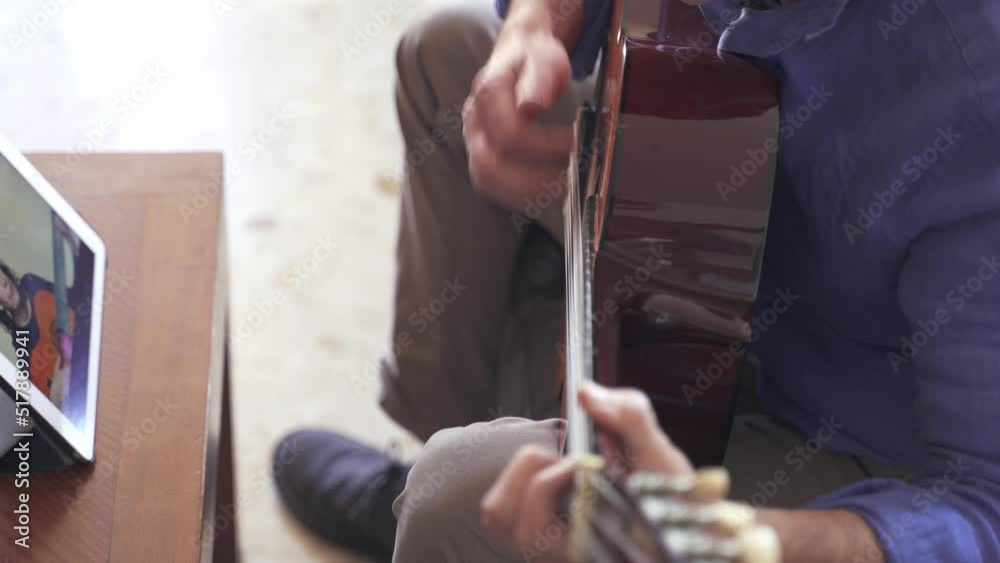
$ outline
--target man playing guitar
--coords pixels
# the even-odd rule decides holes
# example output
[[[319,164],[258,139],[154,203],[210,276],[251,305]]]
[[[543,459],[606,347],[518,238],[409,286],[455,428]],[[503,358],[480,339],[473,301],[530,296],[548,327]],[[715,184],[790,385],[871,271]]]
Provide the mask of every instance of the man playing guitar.
[[[772,318],[752,347],[763,365],[760,379],[737,414],[724,464],[732,476],[732,497],[756,508],[757,519],[776,530],[785,562],[1000,562],[1000,442],[992,432],[1000,413],[1000,117],[1000,7],[986,0],[864,2],[860,0],[712,1],[700,6],[707,20],[724,22],[721,49],[755,58],[779,78],[783,129],[756,317]],[[407,148],[393,352],[383,371],[383,408],[428,444],[410,469],[388,456],[329,432],[305,431],[291,435],[277,448],[275,474],[285,503],[307,526],[335,542],[402,563],[564,560],[563,538],[556,537],[540,548],[574,468],[558,458],[564,440],[552,344],[561,338],[560,300],[523,297],[561,284],[545,267],[522,268],[527,237],[521,219],[530,216],[541,231],[561,240],[559,199],[540,195],[565,168],[573,144],[570,117],[594,86],[586,80],[604,40],[611,0],[516,0],[499,3],[506,22],[469,5],[442,11],[405,35],[398,49],[397,105]],[[581,391],[583,407],[604,429],[617,434],[633,465],[677,476],[694,470],[658,425],[642,393],[590,386]],[[290,446],[306,452],[290,463],[280,461]]]

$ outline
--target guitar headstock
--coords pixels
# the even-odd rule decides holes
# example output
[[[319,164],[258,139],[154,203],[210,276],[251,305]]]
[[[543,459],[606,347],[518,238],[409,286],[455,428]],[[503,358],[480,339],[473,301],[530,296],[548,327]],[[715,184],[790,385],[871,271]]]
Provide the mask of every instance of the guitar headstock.
[[[571,554],[575,563],[780,563],[780,545],[773,529],[754,523],[754,511],[749,507],[725,500],[729,487],[728,473],[722,468],[704,469],[691,476],[680,478],[653,473],[635,473],[618,480],[601,470],[602,464],[591,460],[583,463],[578,474],[573,502],[578,504],[571,537]]]

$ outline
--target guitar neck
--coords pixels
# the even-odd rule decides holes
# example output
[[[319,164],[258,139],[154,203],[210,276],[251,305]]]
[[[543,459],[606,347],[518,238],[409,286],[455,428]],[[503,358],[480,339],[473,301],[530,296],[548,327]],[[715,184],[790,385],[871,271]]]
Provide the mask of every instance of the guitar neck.
[[[55,222],[57,219],[53,216],[52,231],[53,273],[53,288],[56,304],[56,327],[65,334],[69,333],[69,310],[67,286],[66,282],[65,245],[63,237]]]
[[[593,109],[582,108],[578,113],[574,128],[577,150],[572,154],[569,170],[568,192],[564,209],[566,251],[566,374],[565,383],[568,430],[567,454],[581,457],[594,451],[596,442],[592,423],[583,411],[578,400],[578,392],[584,381],[594,381],[593,356],[592,304],[592,284],[593,230],[586,196],[580,179],[586,177],[587,162],[579,156],[588,154],[586,150],[590,140],[590,125],[593,120]]]

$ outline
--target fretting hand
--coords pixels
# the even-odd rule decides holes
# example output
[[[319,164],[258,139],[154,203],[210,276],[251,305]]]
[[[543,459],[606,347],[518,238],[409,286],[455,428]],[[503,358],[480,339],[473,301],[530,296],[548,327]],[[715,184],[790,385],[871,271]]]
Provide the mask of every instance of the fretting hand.
[[[561,458],[554,453],[534,446],[527,446],[519,451],[484,498],[481,505],[484,526],[498,538],[518,548],[533,545],[540,533],[544,534],[560,511],[559,501],[571,484],[577,460]],[[588,383],[580,390],[579,399],[583,408],[599,427],[617,436],[629,458],[632,469],[681,476],[692,474],[693,468],[686,456],[673,444],[659,426],[647,395],[632,389],[611,389]],[[546,561],[565,562],[566,534],[562,534],[545,553]]]

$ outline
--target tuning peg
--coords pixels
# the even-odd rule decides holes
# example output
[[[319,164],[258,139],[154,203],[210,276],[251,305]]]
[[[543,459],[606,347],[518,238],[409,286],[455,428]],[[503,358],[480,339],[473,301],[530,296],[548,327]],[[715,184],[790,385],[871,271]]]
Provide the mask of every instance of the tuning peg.
[[[695,529],[689,528],[679,528],[665,531],[662,536],[662,540],[670,553],[682,557],[686,560],[694,558],[717,556],[721,544],[713,537]]]
[[[653,495],[665,495],[687,493],[695,486],[696,478],[692,473],[681,476],[669,476],[659,473],[644,472],[635,473],[628,478],[627,485],[630,492],[638,496]]]
[[[754,509],[747,505],[729,501],[720,501],[713,506],[711,510],[713,515],[713,523],[723,529],[735,534],[751,526],[755,523],[755,513]]]
[[[589,454],[578,457],[576,461],[577,469],[585,471],[599,472],[603,470],[606,464],[605,460],[601,456],[593,454]]]
[[[674,526],[691,522],[694,516],[690,505],[679,502],[671,498],[649,496],[639,500],[640,510],[647,520],[657,526],[662,527]]]
[[[728,471],[723,468],[704,468],[693,474],[688,474],[681,476],[672,476],[656,473],[635,473],[628,479],[627,486],[632,493],[640,496],[690,494],[692,500],[699,502],[710,502],[722,499],[728,495],[730,487],[730,479]]]
[[[737,536],[742,549],[742,563],[781,563],[781,552],[779,539],[776,533],[770,526],[754,526],[743,530]]]
[[[691,493],[692,500],[699,502],[713,502],[723,499],[728,496],[730,488],[730,477],[728,472],[725,468],[717,467],[700,469],[696,474]]]

